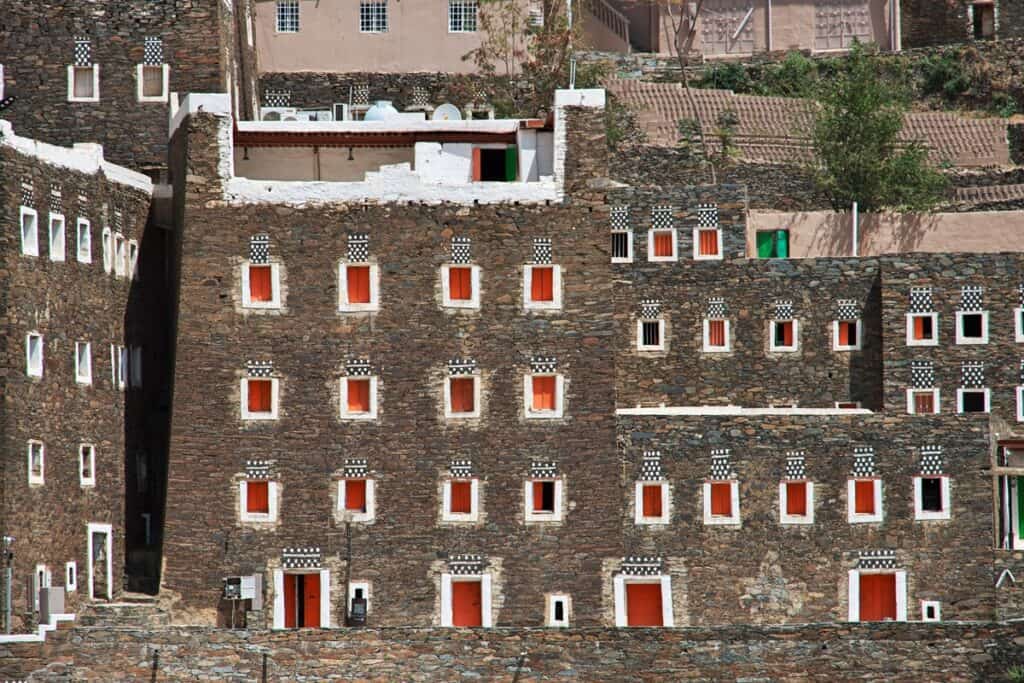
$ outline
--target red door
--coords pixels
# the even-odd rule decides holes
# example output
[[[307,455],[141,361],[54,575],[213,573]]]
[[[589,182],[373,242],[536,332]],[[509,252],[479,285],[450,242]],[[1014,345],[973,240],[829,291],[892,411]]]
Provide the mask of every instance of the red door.
[[[859,594],[860,606],[859,615],[860,621],[873,621],[896,620],[897,616],[896,603],[896,579],[895,574],[860,574],[859,579]]]
[[[626,583],[627,625],[632,626],[663,626],[661,583]]]
[[[467,627],[482,626],[482,602],[481,583],[477,581],[452,581],[452,626]]]
[[[285,615],[284,622],[285,628],[295,628],[297,625],[297,612],[296,608],[297,604],[296,600],[300,575],[288,574],[284,574],[284,607]]]
[[[306,627],[317,628],[321,627],[320,618],[320,599],[321,591],[319,574],[306,574],[301,575],[303,587],[303,621],[302,626]]]
[[[320,628],[320,574],[284,574],[284,592],[285,628],[309,627],[314,628]]]

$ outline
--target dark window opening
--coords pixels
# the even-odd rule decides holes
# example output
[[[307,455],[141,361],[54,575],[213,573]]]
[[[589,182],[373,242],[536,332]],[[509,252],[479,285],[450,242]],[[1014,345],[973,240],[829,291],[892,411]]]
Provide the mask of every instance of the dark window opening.
[[[535,502],[535,510],[538,512],[547,512],[551,513],[555,512],[555,481],[538,482],[539,487],[535,488],[535,492],[540,492],[540,500]]]
[[[626,232],[612,232],[612,257],[615,258],[627,259],[630,257],[629,248],[629,234]]]
[[[774,325],[774,345],[777,347],[789,347],[793,345],[793,321],[776,321]]]
[[[962,391],[962,412],[967,413],[982,413],[986,412],[985,399],[985,395],[984,391],[979,390],[977,391]]]
[[[922,478],[920,483],[921,489],[921,506],[923,511],[932,512],[943,512],[942,489],[942,482],[941,478],[933,477],[929,478]]]
[[[560,600],[556,600],[554,603],[554,621],[561,622],[565,620],[564,609],[564,601]]]
[[[642,342],[644,346],[660,346],[660,321],[644,321],[642,324]]]
[[[354,598],[357,599],[362,599],[364,596],[364,592],[362,588],[355,588],[354,591]]]
[[[973,17],[973,37],[976,39],[988,39],[994,37],[994,4],[990,3],[977,3],[972,5]]]
[[[517,180],[517,149],[514,145],[506,148],[492,149],[479,149],[479,181],[505,181],[509,182]]]
[[[971,313],[969,314],[962,314],[961,319],[961,336],[965,338],[979,338],[983,337],[983,315],[980,313]]]
[[[936,609],[934,605],[925,605],[925,618],[929,620],[936,620],[937,618]]]

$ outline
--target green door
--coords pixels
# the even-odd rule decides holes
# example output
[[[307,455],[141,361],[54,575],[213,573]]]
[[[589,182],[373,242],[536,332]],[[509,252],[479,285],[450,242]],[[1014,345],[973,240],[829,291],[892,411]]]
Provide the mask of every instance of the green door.
[[[774,250],[775,232],[760,231],[756,233],[756,245],[758,258],[772,258]]]
[[[1024,532],[1024,505],[1022,499],[1022,495],[1024,495],[1024,476],[1018,476],[1016,479],[1016,489],[1015,496],[1017,504],[1018,514],[1017,526],[1015,535],[1019,540],[1022,532]]]
[[[788,230],[776,230],[775,249],[775,256],[779,258],[788,258],[789,254],[788,243],[788,237],[789,235]]]
[[[518,157],[517,146],[513,145],[506,148],[505,163],[505,171],[506,181],[512,182],[517,180],[518,172]]]

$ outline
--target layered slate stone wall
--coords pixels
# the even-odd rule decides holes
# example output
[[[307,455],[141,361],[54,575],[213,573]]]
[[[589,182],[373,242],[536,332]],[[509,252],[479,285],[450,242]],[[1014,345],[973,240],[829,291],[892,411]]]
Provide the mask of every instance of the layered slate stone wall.
[[[449,101],[461,107],[471,103],[469,99],[474,94],[469,77],[446,73],[344,73],[292,72],[286,73],[263,73],[259,75],[260,95],[260,104],[266,104],[268,93],[288,93],[291,106],[301,108],[330,108],[336,103],[348,103],[359,96],[354,90],[362,85],[368,88],[368,101],[389,100],[400,112],[416,104],[413,94],[414,89],[421,89],[428,95],[430,105],[436,106]]]

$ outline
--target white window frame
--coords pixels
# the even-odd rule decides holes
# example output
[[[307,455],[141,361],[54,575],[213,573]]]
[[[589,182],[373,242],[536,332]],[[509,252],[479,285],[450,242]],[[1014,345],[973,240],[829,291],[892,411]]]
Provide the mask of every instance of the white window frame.
[[[40,486],[45,484],[45,445],[42,441],[31,439],[27,443],[28,484],[31,486]],[[33,473],[32,458],[35,447],[38,447],[40,468],[38,475]]]
[[[243,377],[241,381],[241,420],[257,421],[274,420],[278,419],[279,397],[279,379],[271,377],[270,378],[262,377],[255,378]],[[248,383],[250,379],[267,381],[271,381],[271,409],[269,413],[260,412],[258,413],[253,413],[248,410]]]
[[[799,350],[800,343],[799,332],[799,320],[795,319],[784,320],[769,320],[769,349],[771,352],[782,353],[795,352]],[[788,322],[793,324],[793,344],[789,346],[783,345],[777,345],[775,338],[776,326],[780,323],[785,323]]]
[[[278,521],[279,503],[279,495],[278,482],[271,480],[252,480],[255,481],[268,481],[268,513],[252,513],[247,511],[247,488],[250,480],[246,479],[239,482],[239,520],[243,523],[273,523]]]
[[[947,520],[951,518],[950,476],[945,475],[918,475],[913,477],[914,483],[914,504],[915,520],[921,521],[936,520]],[[940,488],[943,505],[942,511],[927,511],[923,509],[922,482],[925,478],[932,479],[937,478],[941,480]]]
[[[665,263],[678,261],[678,231],[674,228],[667,228],[653,229],[647,231],[647,260],[650,262],[661,262]],[[672,252],[671,256],[655,256],[655,233],[663,233],[670,232],[672,237]]]
[[[883,496],[883,485],[881,477],[853,477],[847,479],[847,520],[849,524],[868,523],[881,523],[884,519]],[[868,480],[873,481],[874,513],[855,513],[855,482]]]
[[[706,353],[726,353],[731,352],[731,321],[727,319],[721,319],[717,318],[713,320],[721,320],[725,326],[724,335],[725,333],[725,346],[721,347],[715,347],[710,345],[709,332],[709,324],[713,319],[704,318],[702,322],[702,351]]]
[[[130,239],[128,242],[128,277],[131,279],[135,279],[138,274],[138,262],[139,248],[137,240]]]
[[[445,264],[441,266],[442,299],[443,307],[463,309],[480,309],[480,266],[469,264]],[[471,268],[471,281],[472,295],[470,300],[451,300],[449,272],[451,268]]]
[[[342,377],[340,381],[340,418],[344,420],[376,420],[378,415],[378,379],[376,375],[354,375]],[[369,396],[370,408],[368,412],[362,413],[350,412],[348,409],[348,380],[369,381]]]
[[[1013,309],[1014,317],[1015,341],[1018,343],[1024,343],[1024,318],[1024,307],[1017,307]]]
[[[33,331],[26,334],[26,374],[30,377],[42,378],[44,374],[45,358],[45,346],[44,335]],[[38,357],[34,358],[32,353],[33,347],[33,340],[38,340]]]
[[[65,572],[64,576],[65,580],[65,591],[69,593],[77,591],[77,577],[78,579],[77,565],[76,561],[72,560],[65,563]]]
[[[937,346],[939,342],[939,314],[936,312],[928,313],[906,313],[906,346]],[[933,338],[929,340],[915,340],[913,337],[913,320],[917,317],[930,317],[932,320],[933,334]]]
[[[627,237],[627,257],[617,257],[612,254],[611,263],[632,263],[634,259],[634,234],[632,230],[611,230],[612,235],[619,234],[625,234]]]
[[[119,345],[117,350],[118,352],[117,375],[117,389],[124,390],[127,385],[129,359],[127,346]]]
[[[127,268],[127,242],[124,236],[120,232],[114,232],[113,238],[114,273],[117,278],[125,277]]]
[[[66,259],[66,224],[65,215],[58,213],[50,212],[48,216],[48,247],[49,259],[54,262],[64,262]]]
[[[862,318],[847,320],[837,320],[832,322],[832,337],[833,343],[832,347],[834,351],[854,351],[862,349],[863,341],[863,329]],[[839,341],[839,327],[841,322],[852,322],[856,323],[856,339],[854,345],[842,345]]]
[[[80,487],[84,488],[96,486],[96,449],[94,444],[88,443],[80,443],[78,451],[78,466],[80,482]],[[86,451],[88,452],[90,477],[85,477],[83,473],[82,461]]]
[[[88,596],[90,600],[95,599],[95,589],[94,578],[92,569],[94,553],[93,544],[93,533],[100,533],[105,534],[106,556],[106,565],[105,569],[106,585],[105,593],[109,598],[113,599],[113,528],[111,524],[105,523],[87,523],[87,555],[89,574],[88,586],[89,586]]]
[[[703,524],[708,525],[741,525],[739,486],[739,481],[735,479],[723,480],[705,481],[702,486],[703,500]],[[711,484],[729,484],[731,497],[731,516],[712,515],[711,508]]]
[[[151,64],[137,64],[136,71],[137,101],[143,103],[167,103],[169,95],[169,74],[170,68],[168,63],[159,65]],[[161,78],[161,94],[158,96],[148,96],[144,95],[144,73],[146,68],[160,68]]]
[[[651,480],[645,481],[639,480],[634,483],[634,523],[638,526],[661,525],[669,525],[671,517],[671,495],[669,483],[665,480]],[[658,486],[660,490],[662,509],[662,514],[656,517],[643,515],[643,489],[647,486]]]
[[[340,520],[361,523],[373,522],[375,518],[375,480],[368,476],[364,477],[351,477],[339,479],[337,485],[337,497],[338,503],[337,516]],[[345,508],[346,500],[346,489],[345,482],[351,480],[360,480],[365,481],[365,498],[366,512],[349,511]]]
[[[380,307],[379,265],[375,263],[363,262],[355,262],[351,263],[343,262],[339,264],[339,312],[357,312],[378,311]],[[347,280],[347,270],[348,266],[369,267],[370,302],[366,303],[352,303],[348,301]],[[473,282],[474,296],[478,291],[477,282]]]
[[[478,373],[469,375],[452,375],[444,378],[443,387],[443,397],[444,415],[446,419],[475,419],[480,417],[482,408],[481,403],[481,377]],[[452,379],[472,379],[474,383],[474,410],[470,412],[464,412],[456,413],[451,410],[451,394],[450,383]]]
[[[526,419],[558,419],[564,417],[564,376],[559,373],[532,373],[524,375],[524,415]],[[532,405],[533,391],[533,377],[555,377],[555,387],[556,397],[554,410],[534,410]]]
[[[724,246],[722,240],[722,232],[721,228],[707,228],[695,227],[692,234],[693,240],[693,256],[694,260],[724,260]],[[705,231],[712,231],[716,232],[716,236],[718,253],[714,255],[703,255],[699,253],[700,249],[700,242],[699,244],[700,233]]]
[[[641,577],[639,576],[627,576],[620,574],[613,577],[613,587],[615,626],[621,628],[629,628],[628,619],[627,596],[626,584],[639,583],[656,583],[661,585],[662,609],[662,628],[669,628],[674,627],[674,620],[671,585],[671,576],[666,574]]]
[[[19,229],[21,240],[21,254],[27,256],[39,256],[38,231],[38,213],[36,210],[26,206],[21,206],[19,217]],[[26,230],[26,219],[30,219],[31,223],[31,232]]]
[[[320,590],[320,628],[331,628],[331,595],[330,570],[326,569],[307,571],[287,571],[288,574],[298,573],[319,574]],[[273,574],[273,613],[271,622],[273,630],[285,630],[284,579],[286,572],[282,569],[274,569]]]
[[[109,228],[104,228],[101,234],[102,240],[102,251],[104,272],[110,275],[113,271],[113,234]]]
[[[278,0],[275,4],[275,33],[280,34],[295,34],[300,32],[301,28],[301,17],[300,2],[297,0]],[[294,29],[289,26],[283,28],[282,17],[283,19],[282,10],[284,5],[294,8],[295,22]]]
[[[448,33],[453,34],[469,34],[477,32],[479,25],[479,8],[477,0],[448,0]],[[472,15],[472,29],[465,28],[467,21],[467,11],[471,9]],[[456,15],[453,10],[461,14],[460,22],[460,26],[456,27],[454,21]]]
[[[358,7],[359,15],[359,32],[363,34],[380,34],[387,33],[389,29],[389,15],[388,4],[386,0],[361,0]],[[383,7],[383,27],[376,21],[381,15],[381,10],[378,8],[372,8],[371,5],[378,5]],[[364,13],[371,21],[365,24],[363,23]]]
[[[553,264],[532,264],[523,266],[523,305],[526,310],[560,310],[562,306],[562,287],[561,266]],[[552,302],[536,302],[531,299],[532,287],[533,268],[552,268]]]
[[[991,410],[991,405],[990,401],[991,397],[991,392],[990,388],[967,388],[961,387],[957,389],[957,414],[964,414],[963,403],[964,394],[968,392],[983,392],[984,396],[984,411],[977,414],[989,414]]]
[[[654,320],[637,319],[636,338],[637,351],[641,352],[658,351],[664,351],[666,347],[665,330],[666,332],[666,321],[662,318]],[[645,345],[643,342],[643,327],[645,323],[657,323],[659,328],[659,344],[655,345]]]
[[[938,622],[942,621],[941,614],[941,602],[933,600],[921,600],[921,622]],[[929,617],[928,614],[929,608],[934,611],[934,617]]]
[[[348,588],[347,601],[344,614],[348,615],[357,590],[362,590],[366,604],[366,615],[370,615],[372,607],[371,582],[367,581],[349,581]]]
[[[4,65],[0,63],[0,100],[4,99],[5,88],[4,69]]]
[[[896,604],[896,621],[903,622],[907,621],[907,603],[906,570],[869,570],[851,569],[848,574],[848,622],[860,623],[859,579],[861,574],[895,574]]]
[[[781,525],[809,525],[814,523],[814,484],[811,480],[795,479],[782,480],[779,485],[779,508],[780,512],[779,519]],[[806,503],[807,511],[806,515],[792,515],[787,513],[788,493],[787,484],[791,483],[802,483],[806,484],[806,493],[807,499]]]
[[[907,400],[907,414],[916,414],[915,409],[914,394],[928,392],[932,393],[933,397],[933,414],[940,414],[940,388],[909,388],[906,390]]]
[[[280,267],[279,263],[255,264],[247,261],[242,264],[241,272],[242,304],[243,308],[258,309],[281,309]],[[250,289],[250,267],[254,266],[263,267],[269,266],[271,270],[271,279],[272,295],[271,300],[266,302],[258,301],[252,301]]]
[[[479,521],[480,514],[479,495],[480,491],[479,478],[475,477],[461,477],[445,478],[442,483],[442,499],[441,518],[443,522],[466,523],[475,523]],[[471,513],[456,513],[450,512],[451,500],[451,487],[452,481],[469,481],[471,488]]]
[[[571,621],[571,596],[567,594],[549,594],[546,596],[545,615],[546,613],[545,626],[553,628],[569,628]],[[557,620],[555,616],[555,607],[558,602],[562,604],[563,619]]]
[[[91,342],[76,342],[74,351],[75,355],[75,371],[76,383],[84,385],[92,385],[92,365]],[[84,364],[83,362],[82,351],[84,346]]]
[[[1018,422],[1024,422],[1024,385],[1015,387],[1016,401],[1016,417]]]
[[[100,90],[99,86],[100,68],[98,63],[85,66],[68,65],[67,70],[67,100],[70,102],[100,102]],[[93,92],[91,97],[77,97],[74,93],[75,73],[76,69],[92,69],[92,80]]]
[[[987,344],[989,340],[989,315],[988,311],[955,311],[956,320],[955,335],[955,344],[960,345],[976,345]],[[981,337],[965,337],[962,333],[963,318],[968,315],[980,315],[982,323],[982,333]]]
[[[41,589],[52,587],[52,573],[47,565],[41,563],[35,565],[33,576],[34,598],[34,603],[33,607],[35,612],[39,612],[41,607]]]
[[[524,484],[525,523],[561,522],[563,518],[563,482],[561,478],[553,477],[538,477],[527,479]],[[533,486],[534,482],[552,482],[554,486],[554,508],[552,512],[538,512],[533,509]]]
[[[76,222],[76,258],[78,262],[87,264],[92,263],[91,224],[89,220],[85,218],[79,217]]]
[[[445,572],[441,576],[441,584],[440,588],[441,596],[441,627],[453,627],[452,582],[479,582],[481,586],[481,627],[486,628],[492,627],[493,623],[492,608],[492,582],[490,573],[477,574],[455,575]]]

